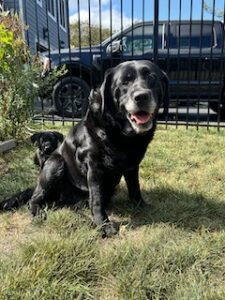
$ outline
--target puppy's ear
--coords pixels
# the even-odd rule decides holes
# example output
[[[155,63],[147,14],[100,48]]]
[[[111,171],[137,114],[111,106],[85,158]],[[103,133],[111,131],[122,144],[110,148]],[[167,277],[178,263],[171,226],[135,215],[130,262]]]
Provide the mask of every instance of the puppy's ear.
[[[113,68],[107,69],[104,76],[104,80],[100,88],[100,90],[102,98],[102,112],[104,112],[105,108],[106,105],[107,107],[107,104],[110,104],[112,96],[111,93],[111,86],[112,78]]]
[[[63,134],[62,134],[58,132],[55,131],[53,132],[56,137],[57,137],[58,141],[62,143],[64,139],[64,138]]]
[[[99,89],[97,90],[92,89],[91,91],[88,100],[89,98],[89,104],[90,110],[94,112],[95,113],[102,112],[102,98],[101,93]]]
[[[36,144],[39,140],[42,134],[42,132],[38,132],[40,133],[36,133],[31,136],[31,142],[34,144]]]

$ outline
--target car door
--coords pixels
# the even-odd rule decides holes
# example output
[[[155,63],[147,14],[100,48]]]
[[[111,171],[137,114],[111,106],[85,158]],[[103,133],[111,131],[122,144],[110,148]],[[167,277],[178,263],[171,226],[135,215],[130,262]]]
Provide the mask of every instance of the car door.
[[[196,86],[196,75],[198,64],[199,52],[199,48],[197,49],[193,48],[194,39],[193,32],[194,31],[193,24],[191,26],[189,22],[172,22],[166,25],[170,28],[167,27],[167,36],[165,48],[167,48],[168,52],[167,60],[167,68],[168,76],[170,80],[170,92],[172,98],[179,97],[179,99],[189,99],[193,94],[198,92],[198,89],[195,90]]]
[[[199,58],[199,64],[196,77],[198,82],[200,82],[199,89],[202,98],[210,99],[211,98],[218,98],[223,81],[224,73],[224,60],[223,37],[222,28],[220,22],[204,22],[202,31],[201,42],[201,54]]]
[[[208,98],[211,92],[211,96],[215,96],[221,84],[221,62],[222,58],[221,51],[221,38],[216,38],[216,31],[214,26],[218,26],[218,22],[214,25],[209,21],[194,21],[191,23],[187,21],[183,21],[180,23],[175,21],[170,23],[170,30],[168,36],[168,45],[165,47],[169,47],[168,66],[169,64],[168,75],[170,79],[170,85],[171,97],[175,97],[181,99],[201,99]]]

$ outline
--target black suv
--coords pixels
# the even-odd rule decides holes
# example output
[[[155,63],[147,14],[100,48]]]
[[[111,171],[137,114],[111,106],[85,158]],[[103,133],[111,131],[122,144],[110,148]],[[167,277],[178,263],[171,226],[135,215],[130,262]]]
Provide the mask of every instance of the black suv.
[[[213,110],[225,115],[224,82],[224,24],[218,21],[203,21],[192,21],[192,23],[185,21],[159,22],[158,33],[158,64],[168,75],[170,82],[170,89],[171,103],[174,99],[179,102],[185,100],[189,101],[189,99],[207,101]],[[59,115],[71,117],[80,117],[86,108],[88,95],[92,86],[98,86],[102,80],[105,72],[108,68],[116,65],[124,60],[143,59],[153,60],[153,45],[154,39],[152,22],[144,22],[135,24],[122,32],[117,33],[97,46],[85,47],[70,49],[64,49],[60,51],[54,51],[50,53],[51,67],[57,67],[61,65],[66,65],[68,71],[67,75],[59,80],[54,87],[52,95],[55,107]]]

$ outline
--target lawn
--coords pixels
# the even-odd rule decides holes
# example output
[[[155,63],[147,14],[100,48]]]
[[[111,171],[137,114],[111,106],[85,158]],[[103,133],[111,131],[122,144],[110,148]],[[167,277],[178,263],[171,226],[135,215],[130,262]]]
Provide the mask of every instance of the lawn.
[[[0,299],[14,300],[51,299],[61,300],[78,299],[116,300],[175,299],[200,300],[204,299],[225,300],[225,131],[218,132],[213,129],[180,129],[159,127],[142,163],[140,173],[140,182],[144,197],[150,205],[148,210],[137,210],[129,204],[125,185],[122,181],[113,200],[110,218],[121,222],[120,233],[115,237],[103,240],[97,229],[90,227],[90,213],[88,209],[76,213],[69,209],[47,210],[47,220],[31,219],[27,208],[23,207],[12,213],[0,213]],[[34,149],[27,141],[14,150],[0,157],[0,201],[12,194],[34,184],[38,171],[32,161]]]

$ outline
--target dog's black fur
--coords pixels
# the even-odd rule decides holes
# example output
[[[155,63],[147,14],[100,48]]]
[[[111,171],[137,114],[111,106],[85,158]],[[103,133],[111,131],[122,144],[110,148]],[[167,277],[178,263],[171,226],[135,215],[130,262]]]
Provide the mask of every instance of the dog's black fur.
[[[165,74],[154,64],[148,61],[132,61],[122,63],[106,72],[104,81],[99,90],[91,92],[88,111],[82,121],[70,131],[68,135],[58,149],[49,157],[40,173],[34,193],[30,202],[30,211],[34,217],[39,213],[42,203],[56,200],[60,203],[76,203],[82,199],[88,198],[94,224],[102,226],[103,235],[109,236],[116,231],[114,224],[109,221],[106,211],[106,206],[122,176],[124,176],[128,189],[130,200],[139,203],[143,202],[140,190],[138,177],[139,165],[144,156],[149,143],[153,138],[156,127],[156,117],[160,106],[168,102],[168,80]]]
[[[63,141],[64,137],[61,133],[54,131],[42,131],[44,132],[39,132],[32,135],[31,137],[31,141],[37,148],[34,158],[34,163],[42,169],[44,165],[44,164],[51,154],[55,151],[59,144]],[[28,202],[31,198],[33,194],[34,190],[34,188],[29,188],[25,190],[14,195],[8,199],[0,203],[0,210],[11,210],[16,208]]]

